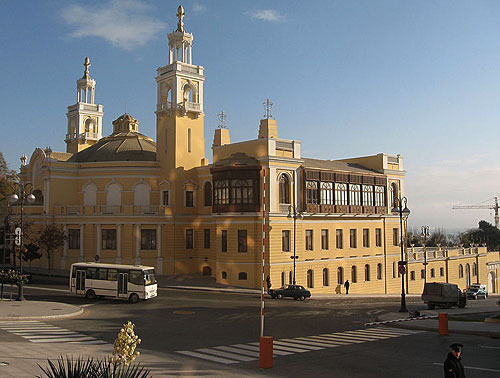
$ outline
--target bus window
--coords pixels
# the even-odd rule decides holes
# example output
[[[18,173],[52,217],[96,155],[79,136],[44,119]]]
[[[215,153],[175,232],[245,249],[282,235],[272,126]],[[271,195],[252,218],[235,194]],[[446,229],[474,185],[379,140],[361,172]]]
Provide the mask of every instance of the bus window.
[[[73,266],[72,273],[72,277],[74,278],[76,277],[76,273],[77,267],[75,266]],[[80,268],[80,269],[84,270],[81,268]]]
[[[117,270],[115,269],[109,269],[108,272],[108,280],[111,281],[116,281],[117,279]]]
[[[147,285],[156,284],[157,282],[154,270],[146,270],[144,271],[144,275],[145,285]]]
[[[138,270],[130,270],[128,275],[129,281],[130,283],[138,285],[143,285],[144,283],[143,279],[142,272]]]
[[[97,269],[95,268],[87,268],[86,278],[89,279],[97,279]]]
[[[98,278],[96,279],[103,280],[107,280],[107,269],[105,268],[99,268],[98,271]]]

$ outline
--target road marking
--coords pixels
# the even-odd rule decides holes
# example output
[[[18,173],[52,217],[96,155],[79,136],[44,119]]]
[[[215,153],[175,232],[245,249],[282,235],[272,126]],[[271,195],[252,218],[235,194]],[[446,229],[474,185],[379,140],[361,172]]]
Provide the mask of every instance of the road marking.
[[[275,344],[294,347],[301,349],[318,350],[326,349],[323,347],[315,346],[314,343],[301,342],[301,341],[293,339],[280,339],[282,340],[272,342],[274,347],[274,343]]]
[[[225,364],[231,364],[238,363],[238,361],[228,360],[230,359],[221,358],[213,356],[195,352],[187,351],[177,351],[177,353],[199,358]]]
[[[86,337],[74,338],[70,337],[72,338],[64,338],[50,339],[44,338],[46,339],[37,339],[31,340],[30,338],[30,342],[37,343],[53,343],[58,342],[77,341],[96,340],[95,338],[91,337]]]
[[[217,347],[214,347],[214,349],[217,349],[230,352],[234,352],[242,355],[246,355],[252,357],[259,357],[260,355],[260,353],[255,351],[246,350],[233,347],[225,346],[221,346]]]
[[[309,338],[313,339],[317,339],[318,341],[325,342],[329,344],[343,345],[347,345],[350,343],[346,341],[337,341],[327,337],[319,336],[310,336]]]
[[[260,351],[259,343],[258,342],[256,343],[252,343],[248,345],[240,344],[234,345],[234,346],[247,349],[253,350]],[[276,355],[289,355],[294,353],[282,351],[274,349],[273,350],[273,354]],[[254,348],[252,349],[249,348]]]
[[[367,334],[362,331],[348,331],[350,332],[346,332],[346,334],[351,335],[359,336],[364,338],[379,339],[386,339],[394,336],[383,335],[371,334]]]
[[[500,372],[500,370],[496,369],[484,368],[474,367],[468,366],[464,366],[465,369],[479,370],[484,371],[496,372]],[[433,363],[433,365],[436,365],[443,366],[443,363]]]
[[[273,341],[273,349],[284,350],[290,352],[304,353],[310,351],[307,349],[300,349],[296,347],[288,346],[286,346],[287,343],[284,343],[285,345],[280,345],[283,344],[278,341]]]
[[[485,346],[481,345],[482,348],[498,349],[500,349],[500,347],[494,346]]]
[[[325,340],[313,339],[315,338],[309,337],[303,337],[295,339],[298,341],[306,341],[314,345],[329,347],[335,347],[340,346],[340,344],[335,342],[329,342]]]
[[[218,350],[214,349],[207,348],[203,348],[201,349],[196,349],[197,352],[204,353],[212,354],[216,356],[244,362],[253,361],[257,359],[253,357],[244,356]]]

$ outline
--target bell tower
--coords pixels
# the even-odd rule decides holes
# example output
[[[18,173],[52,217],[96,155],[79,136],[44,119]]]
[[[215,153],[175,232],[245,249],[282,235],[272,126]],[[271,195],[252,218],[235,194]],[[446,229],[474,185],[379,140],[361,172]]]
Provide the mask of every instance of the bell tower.
[[[67,118],[68,119],[67,128],[67,132],[65,141],[67,144],[67,152],[72,153],[76,153],[96,143],[102,136],[103,105],[95,104],[95,80],[91,79],[89,72],[90,60],[87,56],[83,64],[85,68],[83,77],[77,80],[77,103],[68,107]]]
[[[156,77],[157,85],[157,159],[161,164],[162,173],[171,180],[176,178],[175,171],[179,168],[186,170],[206,164],[204,136],[203,89],[205,79],[203,67],[192,63],[192,55],[193,35],[185,31],[183,21],[185,13],[183,7],[179,6],[177,12],[178,22],[177,29],[168,35],[168,64],[158,68]]]

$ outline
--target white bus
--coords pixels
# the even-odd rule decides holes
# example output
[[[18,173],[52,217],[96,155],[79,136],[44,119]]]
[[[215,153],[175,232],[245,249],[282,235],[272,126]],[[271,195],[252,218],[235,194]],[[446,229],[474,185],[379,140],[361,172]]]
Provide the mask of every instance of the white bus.
[[[89,299],[94,299],[99,296],[103,296],[128,299],[131,303],[136,303],[141,299],[149,299],[157,296],[157,282],[154,269],[153,267],[138,265],[124,265],[87,262],[72,264],[70,272],[70,291],[79,295],[83,295]]]

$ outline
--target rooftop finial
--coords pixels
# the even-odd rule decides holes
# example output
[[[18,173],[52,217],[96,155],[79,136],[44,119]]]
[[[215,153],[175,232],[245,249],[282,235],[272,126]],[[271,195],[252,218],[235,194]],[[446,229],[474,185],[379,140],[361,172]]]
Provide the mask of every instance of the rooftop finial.
[[[219,114],[218,112],[219,124],[218,128],[221,129],[225,129],[226,127],[225,123],[226,119],[226,113],[222,110]]]
[[[264,117],[265,119],[269,119],[273,118],[271,112],[273,104],[271,100],[268,97],[263,104],[265,111]]]
[[[180,32],[184,32],[184,24],[183,19],[185,15],[185,13],[184,9],[182,5],[181,4],[178,8],[177,12],[178,22],[177,30],[176,31]]]
[[[84,64],[85,69],[83,78],[88,79],[90,78],[89,73],[89,66],[91,65],[89,57],[86,57],[83,66]]]

